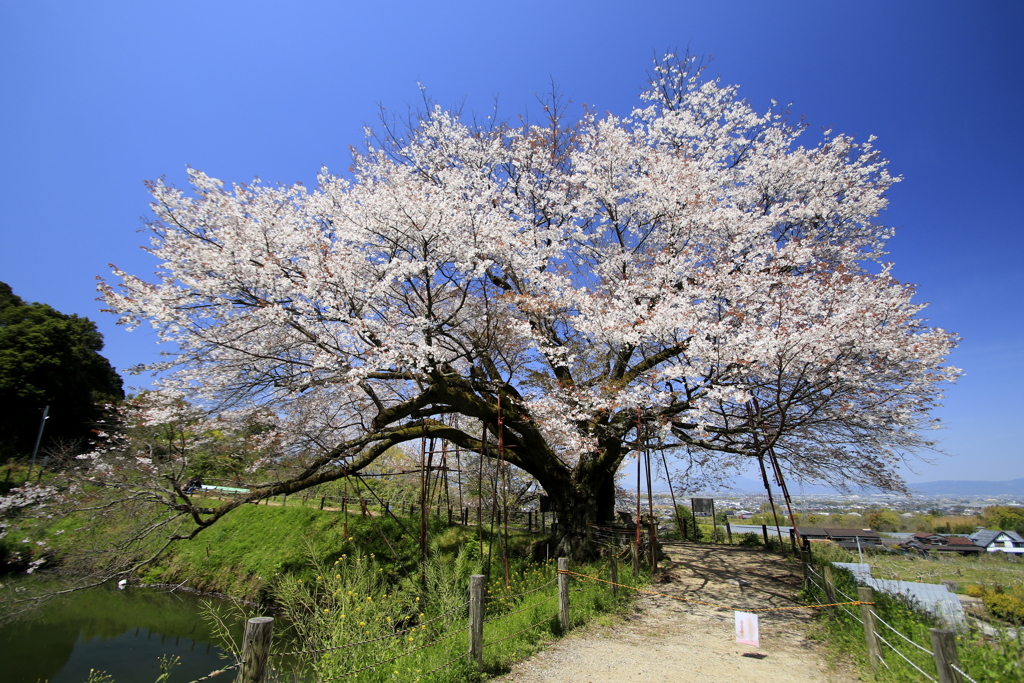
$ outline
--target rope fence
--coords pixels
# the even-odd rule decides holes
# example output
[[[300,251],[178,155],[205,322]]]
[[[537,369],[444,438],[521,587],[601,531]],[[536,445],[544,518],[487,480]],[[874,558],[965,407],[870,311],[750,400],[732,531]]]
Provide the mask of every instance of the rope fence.
[[[916,670],[929,681],[935,682],[938,680],[928,674],[916,664],[908,658],[887,640],[876,631],[873,631],[874,636],[887,646],[896,654]],[[884,663],[884,659],[880,660]]]
[[[881,616],[873,598],[873,590],[869,587],[858,587],[857,592],[861,600],[820,606],[825,607],[835,606],[843,610],[864,628],[869,661],[874,668],[881,666],[892,672],[892,668],[883,655],[886,650],[892,652],[926,681],[961,682],[978,683],[960,668],[955,631],[930,627],[931,649],[917,642]],[[828,597],[839,595],[850,599],[849,595],[840,589],[833,580],[831,565],[826,565],[822,573],[814,569],[807,556],[805,560],[805,586],[815,588],[806,592],[817,602],[819,593]],[[897,646],[900,639],[914,648],[912,652],[919,661],[915,662]],[[923,668],[922,655],[927,657],[933,663],[937,674],[933,675]],[[859,617],[844,605],[861,604],[861,613]],[[892,642],[879,632],[884,630],[897,636]],[[824,585],[814,580],[811,576],[821,578]]]
[[[412,625],[378,637],[336,646],[277,652],[269,652],[273,619],[266,617],[252,618],[246,625],[243,652],[239,662],[214,672],[191,683],[200,683],[232,669],[240,669],[240,681],[262,681],[271,657],[313,656],[356,649],[370,644],[393,640],[425,628],[429,625],[451,617],[469,607],[468,621],[431,640],[390,656],[384,657],[345,672],[317,678],[323,683],[350,678],[372,669],[394,663],[468,633],[469,651],[449,658],[424,673],[417,673],[417,678],[431,674],[461,662],[478,660],[477,668],[482,668],[482,656],[474,657],[474,648],[481,654],[484,649],[512,639],[551,621],[558,613],[553,611],[542,619],[514,632],[483,644],[484,623],[491,624],[525,612],[538,609],[557,599],[567,606],[568,596],[558,577],[527,591],[510,595],[483,596],[483,576],[476,575],[471,578],[470,599],[426,621]],[[558,592],[507,612],[498,613],[487,619],[483,618],[484,604],[495,600],[520,599],[548,588],[559,582]]]
[[[725,605],[671,595],[634,587],[574,572],[559,570],[559,574],[565,574],[581,579],[613,585],[647,595],[667,598],[683,602],[691,603],[731,611],[739,611],[751,613],[757,613],[792,610],[813,609],[843,605],[855,605],[874,604],[873,602],[853,601],[842,603],[834,603],[818,605],[802,605],[762,608],[748,608]]]
[[[969,681],[969,683],[977,683],[977,681],[972,678],[956,665],[954,663],[951,668]]]
[[[538,601],[520,609],[487,619],[484,620],[484,623],[490,623],[501,620],[507,617],[527,611],[540,605],[549,602],[559,596],[553,595]]]
[[[539,591],[555,583],[558,579],[552,579],[552,580],[535,588],[528,591],[516,594],[504,595],[485,596],[485,600],[511,599],[525,596]]]
[[[386,640],[393,638],[400,637],[424,628],[428,625],[455,613],[468,605],[470,601],[466,601],[459,606],[448,611],[429,620],[398,631],[375,638],[332,647],[309,650],[286,652],[272,653],[268,656],[275,657],[285,657],[327,653],[328,652],[350,649],[363,645]]]
[[[211,680],[215,677],[239,667],[241,663],[236,663],[227,667],[213,671],[206,675],[192,681],[189,683],[200,683],[203,681]]]
[[[191,683],[199,683],[239,668],[239,681],[263,681],[271,657],[323,655],[401,637],[453,616],[468,607],[468,618],[462,627],[455,627],[427,642],[348,671],[318,679],[326,683],[352,677],[366,671],[398,661],[466,634],[467,651],[446,658],[442,663],[421,674],[417,668],[417,678],[429,675],[462,662],[480,671],[484,670],[484,651],[558,619],[563,632],[569,629],[570,592],[580,589],[570,589],[570,581],[607,585],[615,596],[619,590],[723,610],[762,614],[811,609],[816,610],[841,609],[863,626],[871,665],[892,670],[882,653],[890,651],[927,681],[964,681],[978,683],[960,668],[954,632],[931,628],[932,650],[918,643],[880,616],[870,587],[858,587],[858,599],[854,599],[835,586],[829,566],[822,573],[813,569],[808,562],[805,571],[807,595],[814,603],[771,607],[741,607],[664,593],[617,581],[616,559],[613,555],[605,569],[611,574],[611,579],[569,570],[567,558],[559,558],[555,578],[527,591],[515,594],[485,596],[485,576],[471,576],[469,599],[437,616],[377,638],[331,647],[271,653],[270,647],[273,619],[266,617],[253,618],[247,623],[242,655],[239,662],[215,671]],[[558,607],[549,614],[511,633],[489,640],[484,639],[485,626],[531,611],[537,611],[534,618],[541,616],[544,605],[558,599]],[[557,583],[557,592],[511,610],[485,617],[485,606],[498,599],[520,599],[548,588]],[[911,645],[920,653],[934,659],[938,675],[931,674],[897,647],[900,639]],[[829,598],[839,594],[848,600],[819,600],[819,592]],[[881,634],[884,629],[900,638],[889,637],[894,643]],[[847,607],[860,607],[860,616]]]

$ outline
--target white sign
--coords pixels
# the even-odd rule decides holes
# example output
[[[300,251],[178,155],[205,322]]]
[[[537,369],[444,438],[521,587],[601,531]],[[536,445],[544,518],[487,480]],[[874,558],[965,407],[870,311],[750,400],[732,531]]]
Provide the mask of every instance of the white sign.
[[[758,618],[757,614],[735,611],[735,621],[736,643],[741,644],[750,645],[755,647],[759,647],[759,629]]]

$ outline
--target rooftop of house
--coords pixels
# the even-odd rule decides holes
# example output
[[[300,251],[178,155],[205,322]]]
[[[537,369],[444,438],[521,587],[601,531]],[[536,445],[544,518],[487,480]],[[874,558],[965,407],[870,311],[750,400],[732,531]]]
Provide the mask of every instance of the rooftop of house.
[[[1005,540],[1017,542],[1024,542],[1024,539],[1017,532],[1010,530],[992,530],[980,529],[968,537],[976,544],[982,546],[987,546],[996,540],[1002,535],[1005,535]]]
[[[949,545],[968,546],[968,547],[977,545],[968,538],[952,536],[950,537],[946,537],[946,540]]]
[[[812,527],[797,527],[797,531],[801,537],[826,537],[827,534],[824,528]]]
[[[824,528],[825,533],[830,537],[854,537],[880,539],[880,535],[876,532],[868,529],[856,529],[834,528]]]

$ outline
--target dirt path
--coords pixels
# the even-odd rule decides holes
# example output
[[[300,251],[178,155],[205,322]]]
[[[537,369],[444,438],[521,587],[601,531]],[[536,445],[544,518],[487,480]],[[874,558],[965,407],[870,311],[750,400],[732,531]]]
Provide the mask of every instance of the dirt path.
[[[575,632],[515,666],[510,673],[495,680],[505,683],[672,683],[693,682],[794,683],[815,682],[848,683],[858,679],[849,672],[827,668],[820,646],[806,639],[811,612],[799,609],[760,614],[760,648],[736,644],[733,612],[655,596],[639,598],[632,612],[615,620],[612,626],[592,626]],[[771,554],[732,547],[690,544],[666,547],[670,560],[661,564],[670,568],[651,590],[692,599],[749,608],[776,607],[799,604],[793,599],[801,584],[794,566]]]

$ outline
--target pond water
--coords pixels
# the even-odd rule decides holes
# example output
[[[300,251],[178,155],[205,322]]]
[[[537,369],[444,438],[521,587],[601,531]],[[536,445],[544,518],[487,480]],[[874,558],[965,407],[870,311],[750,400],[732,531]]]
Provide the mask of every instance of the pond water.
[[[163,655],[180,657],[180,663],[174,670],[171,681],[194,680],[226,664],[211,627],[203,617],[204,603],[211,600],[186,593],[129,587],[125,590],[102,587],[73,594],[65,600],[48,604],[32,617],[0,628],[0,678],[5,683],[85,683],[91,669],[107,671],[117,683],[150,683],[160,674],[158,658]],[[235,617],[238,624],[235,639],[239,643],[242,626],[240,617]],[[213,601],[217,609],[227,610],[227,604],[222,601]],[[234,677],[225,673],[226,681]]]

